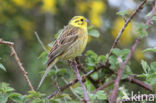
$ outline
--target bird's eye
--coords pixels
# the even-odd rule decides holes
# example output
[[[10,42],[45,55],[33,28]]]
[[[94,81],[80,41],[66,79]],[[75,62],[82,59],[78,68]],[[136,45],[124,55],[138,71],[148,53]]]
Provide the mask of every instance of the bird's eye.
[[[83,19],[80,20],[83,21]]]

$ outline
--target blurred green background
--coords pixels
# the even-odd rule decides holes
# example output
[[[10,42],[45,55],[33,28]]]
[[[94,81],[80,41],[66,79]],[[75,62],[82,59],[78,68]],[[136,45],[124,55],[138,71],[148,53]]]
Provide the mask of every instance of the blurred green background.
[[[92,50],[98,54],[101,55],[101,54],[105,55],[110,49],[114,39],[122,27],[124,23],[124,18],[126,19],[130,16],[137,6],[142,0],[0,0],[0,37],[4,40],[11,41],[15,43],[15,48],[19,57],[23,64],[34,87],[36,87],[41,77],[40,71],[45,70],[46,66],[39,57],[42,52],[44,51],[36,38],[34,32],[37,32],[39,36],[45,45],[47,45],[56,39],[55,34],[66,25],[71,18],[76,15],[82,15],[90,20],[89,26],[94,26],[95,29],[99,31],[100,35],[99,37],[89,36],[88,44],[85,52],[88,50]],[[10,49],[5,45],[0,45],[0,61],[6,68],[7,72],[1,71],[0,69],[0,82],[5,82],[10,83],[11,86],[21,93],[25,93],[29,89],[24,78],[17,65],[13,57],[10,56]],[[141,58],[149,62],[155,60],[156,56],[154,53],[147,53],[141,52],[146,48],[152,47],[156,47],[156,34],[155,36],[156,28],[155,22],[149,30],[149,36],[145,38],[141,41],[134,54],[132,60],[131,64],[131,68],[134,73],[142,73],[143,71],[140,64]],[[151,10],[154,0],[149,0],[146,6],[134,19],[128,26],[124,32],[117,47],[121,48],[129,48],[132,44],[137,36],[136,26],[135,23],[144,22],[148,19],[144,16]],[[56,89],[56,85],[53,85],[55,80],[51,79],[46,79],[43,84],[42,91],[47,90],[50,94],[51,90],[48,89]],[[115,13],[119,11],[126,11],[127,14],[122,18],[122,17]],[[72,80],[75,76],[66,76],[67,80]],[[69,71],[73,75],[73,71],[69,67]],[[134,89],[135,85],[128,87]],[[62,65],[69,66],[66,62]],[[59,86],[64,85],[64,83],[60,83]],[[46,46],[47,50],[50,47]],[[61,65],[61,62],[56,65]],[[48,86],[44,85],[48,83]]]

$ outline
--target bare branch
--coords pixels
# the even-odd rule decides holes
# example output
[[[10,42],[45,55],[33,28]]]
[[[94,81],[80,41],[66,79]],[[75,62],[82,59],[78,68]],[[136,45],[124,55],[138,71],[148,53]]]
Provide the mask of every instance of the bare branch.
[[[59,94],[59,92],[61,91],[62,92],[66,89],[75,84],[79,81],[78,80],[77,78],[71,81],[71,82],[66,85],[62,87],[61,88],[60,86],[60,91],[59,90],[56,91],[51,94],[47,97],[49,99],[53,97],[58,94]],[[103,68],[108,68],[104,65],[102,64],[97,67],[94,67],[94,70],[92,70],[86,74],[85,73],[82,77],[82,81],[85,81],[86,78],[95,72]]]
[[[145,83],[144,82],[137,79],[133,76],[130,76],[124,80],[128,81],[127,80],[132,83],[136,84],[146,89],[147,90],[151,91],[152,92],[153,91],[152,86],[149,85]],[[124,81],[123,79],[122,81]]]
[[[73,94],[74,95],[81,101],[83,100],[80,96],[75,93],[72,87],[69,87],[71,91]],[[61,77],[62,80],[67,84],[68,84],[68,81],[63,77]]]
[[[6,41],[2,41],[4,40],[0,39],[0,44],[4,44],[9,46],[11,50],[11,54],[15,59],[20,69],[24,76],[26,81],[27,81],[29,87],[33,92],[34,90],[34,89],[28,77],[28,73],[27,73],[22,65],[22,64],[18,56],[17,55],[17,54],[14,48],[14,43],[12,42]]]
[[[130,22],[138,12],[142,9],[143,9],[143,5],[145,4],[147,0],[144,0],[137,8],[133,14],[129,17],[120,31],[117,36],[114,42],[113,43],[113,44],[109,52],[109,53],[108,57],[110,57],[112,55],[112,51],[113,49],[117,44],[122,34]],[[107,60],[106,64],[107,62],[108,64],[108,59]]]
[[[34,32],[37,39],[41,45],[41,47],[45,50],[43,51],[47,51],[46,47],[45,46],[38,35],[38,33],[36,32]]]
[[[87,74],[87,72],[83,66],[80,62],[79,58],[77,57],[76,56],[76,61],[78,65],[79,70],[85,74]],[[98,85],[97,82],[91,77],[89,75],[88,77],[87,77],[89,81],[90,79],[90,81],[97,89]]]
[[[128,56],[124,62],[122,64],[118,72],[117,79],[115,81],[114,88],[110,99],[110,103],[114,103],[115,101],[118,88],[121,77],[124,69],[126,65],[131,57],[133,53],[141,38],[139,37],[138,37],[135,42],[132,46],[129,54],[128,55]],[[156,2],[155,5],[152,10],[151,15],[151,17],[150,15],[147,21],[146,20],[146,25],[150,26],[149,25],[152,17],[153,17],[154,13],[156,10]],[[146,0],[143,1],[145,2]]]
[[[93,90],[93,94],[97,94],[95,93],[98,92],[100,90],[104,89],[104,88],[109,86],[114,83],[114,80],[111,81],[107,83],[105,83],[94,91]]]
[[[122,80],[120,81],[125,82],[130,82],[134,84],[138,85],[149,91],[153,92],[152,86],[149,85],[145,83],[144,82],[137,79],[133,76],[129,76],[129,77]],[[98,92],[98,91],[103,89],[111,85],[116,81],[114,80],[111,81],[106,83],[105,83],[94,91],[93,90],[93,94],[97,94],[95,93]]]
[[[79,73],[78,66],[75,60],[73,60],[72,62],[71,60],[71,65],[74,69],[74,71],[76,75],[76,76],[80,83],[82,87],[84,94],[84,103],[90,103],[89,97],[85,86],[82,80],[82,78]]]
[[[83,100],[80,96],[75,93],[72,87],[69,87],[71,91],[73,94],[74,95],[81,101]],[[67,84],[68,84],[68,81],[63,77],[61,77],[62,80]],[[54,66],[56,70],[60,69],[55,65],[56,66]],[[60,88],[59,89],[60,91]]]

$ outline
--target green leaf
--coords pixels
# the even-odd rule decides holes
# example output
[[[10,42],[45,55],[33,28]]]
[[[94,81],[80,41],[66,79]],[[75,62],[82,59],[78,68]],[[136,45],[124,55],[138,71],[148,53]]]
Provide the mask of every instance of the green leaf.
[[[99,79],[98,78],[98,73],[94,72],[96,73],[94,73],[90,76],[95,80]]]
[[[146,74],[147,74],[150,69],[150,68],[146,61],[142,60],[141,59],[141,64],[143,69]]]
[[[109,63],[111,64],[110,68],[114,70],[119,68],[119,63],[116,56],[113,55],[109,57]]]
[[[156,21],[156,16],[153,16],[151,20],[152,20]]]
[[[137,31],[140,37],[142,38],[148,35],[148,32],[145,30],[149,27],[145,24],[143,23],[136,23]]]
[[[34,99],[30,102],[33,103],[42,103],[42,100],[39,98],[35,98],[37,99]]]
[[[8,96],[9,98],[10,99],[17,103],[23,103],[23,101],[21,97],[21,94],[17,93],[12,93]]]
[[[61,96],[65,97],[67,99],[72,100],[72,99],[69,94],[63,93]]]
[[[129,49],[125,49],[121,50],[117,48],[114,48],[112,51],[112,53],[116,55],[117,56],[121,56],[119,57],[126,56],[127,56],[130,51]]]
[[[97,58],[98,63],[105,63],[107,59],[106,56],[102,55]]]
[[[96,53],[90,50],[88,51],[87,51],[85,55],[86,57],[85,62],[86,60],[86,64],[90,67],[88,68],[94,67],[98,62],[98,58],[97,60],[98,57]]]
[[[156,48],[148,48],[143,51],[144,52],[156,52]]]
[[[151,85],[156,86],[156,71],[155,73],[149,74],[147,78],[146,77],[146,82]]]
[[[78,87],[74,89],[74,91],[76,94],[83,95],[83,91],[81,87]]]
[[[42,63],[45,64],[47,63],[48,57],[48,51],[45,51],[41,53],[39,57]]]
[[[13,91],[14,91],[14,89],[8,86],[10,85],[6,83],[1,83],[0,88],[0,92],[5,93],[9,93]]]
[[[156,62],[152,62],[150,65],[152,71],[155,72],[156,72]]]
[[[0,69],[1,69],[6,72],[6,68],[3,66],[4,65],[0,63]]]
[[[62,69],[57,69],[55,72],[56,75],[65,75],[63,74],[67,73],[67,69],[61,68]]]
[[[96,93],[94,98],[96,98],[100,100],[104,100],[107,99],[107,96],[105,92],[100,90],[101,91],[99,91]]]
[[[7,103],[8,99],[8,95],[6,94],[4,94],[0,93],[0,103]]]
[[[59,99],[51,98],[50,101],[52,103],[61,103],[61,99]]]
[[[32,91],[27,92],[29,93],[27,96],[27,98],[31,98],[35,97],[36,98],[41,98],[39,97],[46,95],[44,94],[39,93],[41,92]]]
[[[94,29],[92,29],[88,31],[88,35],[92,36],[96,38],[97,38],[101,35],[100,34],[97,30]]]
[[[137,77],[146,78],[147,76],[147,74],[141,74],[137,75]]]
[[[131,68],[127,65],[126,66],[123,73],[122,78],[123,79],[127,78],[128,76],[132,74]]]

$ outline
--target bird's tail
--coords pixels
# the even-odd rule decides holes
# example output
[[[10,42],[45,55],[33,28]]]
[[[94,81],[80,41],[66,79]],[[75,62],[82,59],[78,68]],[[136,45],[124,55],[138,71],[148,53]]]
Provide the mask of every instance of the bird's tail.
[[[51,68],[55,65],[58,60],[58,58],[57,58],[47,67],[45,72],[41,79],[37,88],[38,91],[43,82],[45,78],[50,70],[50,68]]]

